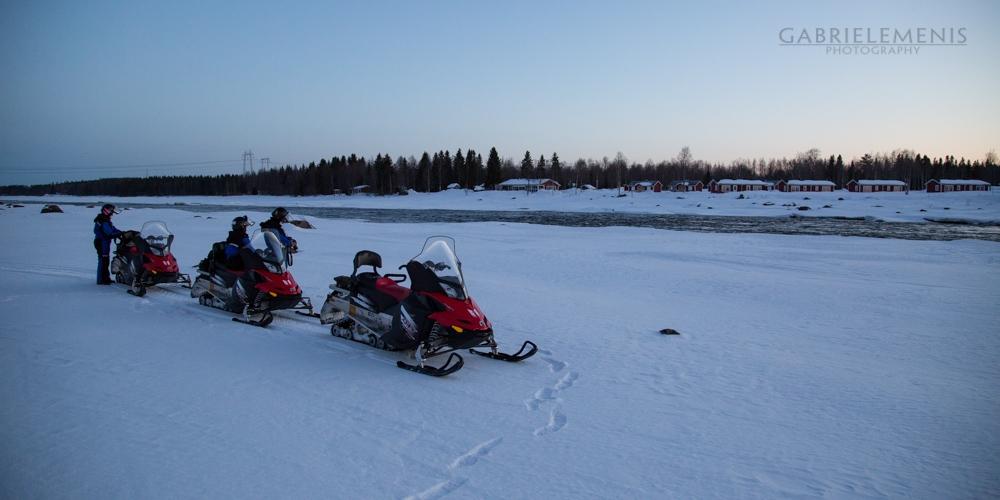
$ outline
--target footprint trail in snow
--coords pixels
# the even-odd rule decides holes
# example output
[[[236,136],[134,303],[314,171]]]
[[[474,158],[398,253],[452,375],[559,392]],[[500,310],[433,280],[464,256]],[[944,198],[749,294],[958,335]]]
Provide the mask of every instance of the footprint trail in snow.
[[[552,385],[538,389],[529,399],[524,401],[526,408],[530,411],[537,411],[544,403],[554,402],[554,406],[550,409],[548,422],[544,426],[534,429],[533,436],[543,436],[560,430],[567,424],[568,418],[562,411],[560,393],[572,387],[579,377],[579,373],[572,371],[568,371]],[[552,352],[547,350],[540,350],[541,357],[548,365],[551,372],[556,373],[560,372],[567,368],[570,364],[552,357]]]
[[[482,458],[486,456],[504,440],[501,436],[479,444],[457,457],[447,466],[446,473],[451,475],[466,467],[473,466]],[[408,500],[428,500],[437,499],[449,494],[462,487],[469,479],[462,477],[451,477],[432,486],[421,492],[405,497]]]

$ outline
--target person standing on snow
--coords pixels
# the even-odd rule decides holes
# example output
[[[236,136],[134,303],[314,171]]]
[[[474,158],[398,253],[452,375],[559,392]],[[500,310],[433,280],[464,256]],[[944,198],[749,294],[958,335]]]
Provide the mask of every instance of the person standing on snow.
[[[245,215],[234,218],[232,224],[232,228],[227,237],[225,249],[226,267],[230,269],[239,269],[243,264],[240,255],[240,249],[245,248],[252,249],[246,228],[255,224]]]
[[[283,207],[278,207],[271,213],[271,218],[260,224],[261,230],[268,230],[277,236],[280,242],[294,254],[297,250],[297,244],[296,240],[287,236],[281,224],[289,222],[288,217],[289,212]]]
[[[103,205],[100,213],[94,218],[94,246],[98,256],[97,280],[96,283],[100,285],[108,285],[112,284],[109,268],[110,262],[110,245],[112,240],[123,233],[111,223],[111,216],[117,213],[115,205],[109,204]]]

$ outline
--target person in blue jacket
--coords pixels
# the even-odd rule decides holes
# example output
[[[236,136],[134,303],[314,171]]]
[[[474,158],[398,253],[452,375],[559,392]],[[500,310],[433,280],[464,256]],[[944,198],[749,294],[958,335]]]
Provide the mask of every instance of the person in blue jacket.
[[[246,229],[254,224],[245,215],[234,218],[232,224],[232,228],[227,237],[225,249],[226,267],[232,269],[239,269],[243,264],[240,255],[240,248],[246,248],[253,250]]]
[[[123,233],[112,224],[111,217],[117,212],[114,205],[110,204],[103,205],[100,213],[94,218],[94,246],[98,256],[97,280],[97,284],[102,285],[107,285],[112,284],[109,268],[110,262],[110,245],[112,240]]]
[[[262,230],[269,230],[276,235],[280,242],[294,254],[297,250],[297,243],[295,239],[288,237],[281,224],[288,222],[288,216],[289,212],[283,207],[278,207],[272,212],[271,217],[260,225]]]

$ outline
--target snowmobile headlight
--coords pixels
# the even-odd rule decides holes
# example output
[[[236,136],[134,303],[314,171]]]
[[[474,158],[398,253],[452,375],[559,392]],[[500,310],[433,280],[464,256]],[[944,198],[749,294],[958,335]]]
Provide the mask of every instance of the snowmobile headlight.
[[[278,294],[272,291],[268,291],[269,295],[273,297],[277,297],[278,295]]]
[[[451,328],[457,333],[463,333],[464,330],[460,327],[455,325],[452,325]]]

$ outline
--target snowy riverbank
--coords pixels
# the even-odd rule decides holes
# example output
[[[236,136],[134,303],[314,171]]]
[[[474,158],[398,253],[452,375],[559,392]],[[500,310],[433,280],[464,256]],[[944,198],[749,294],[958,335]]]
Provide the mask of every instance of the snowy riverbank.
[[[998,315],[1000,244],[981,241],[913,241],[831,237],[689,233],[637,228],[578,228],[495,223],[380,224],[311,218],[316,230],[289,229],[304,249],[291,270],[308,295],[321,304],[332,276],[350,272],[350,259],[361,248],[379,251],[390,270],[417,252],[426,235],[454,235],[471,293],[494,323],[500,343],[511,347],[527,337],[546,351],[518,366],[478,358],[448,379],[432,379],[394,368],[395,356],[333,338],[324,326],[282,313],[268,330],[232,323],[228,314],[200,306],[181,289],[151,290],[145,298],[131,297],[120,287],[95,287],[90,208],[66,205],[64,214],[39,214],[36,209],[0,210],[0,229],[10,236],[0,246],[0,317],[0,446],[0,497],[123,497],[448,498],[592,498],[991,497],[1000,492],[1000,423]],[[224,235],[235,212],[200,214],[165,208],[128,210],[114,219],[119,228],[138,228],[145,220],[163,219],[176,234],[175,255],[189,269]],[[480,193],[376,197],[183,199],[237,204],[394,203],[428,209]],[[997,211],[996,194],[859,195],[858,206],[905,199],[910,210],[928,203],[966,212]],[[605,210],[617,203],[695,203],[696,196],[719,207],[771,213],[758,202],[784,195],[770,192],[748,208],[733,196],[650,194],[620,199],[580,201],[579,210]],[[543,194],[511,200],[512,208],[549,209]],[[681,337],[659,336],[662,327],[679,329]],[[496,208],[507,202],[487,196],[482,203]]]
[[[653,192],[631,193],[619,198],[617,190],[565,191],[532,193],[501,191],[478,192],[454,190],[435,193],[411,193],[406,196],[337,195],[308,197],[264,196],[241,196],[129,197],[95,196],[79,197],[71,196],[11,197],[6,198],[44,202],[72,201],[77,202],[110,202],[172,205],[178,203],[238,206],[339,207],[362,208],[516,211],[521,210],[574,212],[613,212],[779,217],[789,215],[839,217],[871,217],[888,221],[923,222],[928,218],[965,220],[1000,223],[1000,190],[991,192],[939,193],[914,192],[907,193],[852,193],[844,191],[829,193],[807,193],[755,192],[737,193],[715,194],[706,191],[694,193]],[[800,210],[804,205],[810,210]]]

